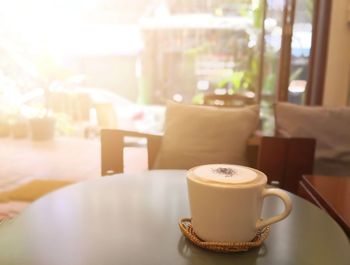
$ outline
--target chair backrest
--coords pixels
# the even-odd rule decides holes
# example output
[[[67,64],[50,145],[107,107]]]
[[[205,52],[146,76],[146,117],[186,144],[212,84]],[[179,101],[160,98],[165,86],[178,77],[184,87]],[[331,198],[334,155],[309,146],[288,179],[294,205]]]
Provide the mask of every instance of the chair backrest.
[[[117,116],[114,108],[112,103],[108,102],[104,102],[102,103],[95,103],[94,106],[96,110],[97,119],[98,125],[101,128],[116,128],[117,126]]]
[[[270,183],[277,183],[280,187],[292,192],[297,192],[298,183],[303,174],[311,174],[313,169],[314,154],[315,148],[315,139],[297,138],[263,137],[253,137],[247,145],[247,157],[249,162],[249,166],[257,169],[265,173],[268,177]],[[147,139],[148,162],[148,168],[152,169],[156,157],[161,144],[162,136],[158,135],[153,135],[127,131],[110,129],[101,130],[101,173],[103,176],[124,172],[124,162],[123,149],[128,145],[124,142],[125,137],[139,137]]]
[[[268,177],[270,183],[277,181],[280,187],[292,192],[297,193],[298,185],[303,174],[311,174],[313,171],[313,167],[316,143],[315,139],[305,138],[293,138],[271,137],[261,137],[257,157],[257,161],[255,167],[265,173]]]

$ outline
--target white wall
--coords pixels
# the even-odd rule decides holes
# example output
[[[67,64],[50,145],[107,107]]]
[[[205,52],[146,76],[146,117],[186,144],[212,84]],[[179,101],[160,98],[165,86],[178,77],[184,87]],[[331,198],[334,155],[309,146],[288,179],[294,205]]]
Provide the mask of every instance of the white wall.
[[[350,20],[348,23],[348,18],[350,11],[348,8],[350,8],[350,0],[333,0],[332,3],[331,19],[328,49],[328,56],[326,69],[325,88],[323,101],[323,105],[336,106],[343,106],[347,104],[350,92]]]

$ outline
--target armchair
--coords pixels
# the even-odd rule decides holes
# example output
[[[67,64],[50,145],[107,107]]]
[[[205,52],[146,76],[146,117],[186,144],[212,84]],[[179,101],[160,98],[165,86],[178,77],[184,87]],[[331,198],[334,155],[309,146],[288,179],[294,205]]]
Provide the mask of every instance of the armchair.
[[[303,174],[311,174],[313,166],[315,147],[316,143],[314,139],[306,138],[290,138],[259,136],[254,136],[247,141],[246,152],[248,166],[255,168],[265,173],[268,177],[269,184],[277,185],[282,188],[295,193],[297,192],[298,184]],[[147,138],[148,169],[155,169],[155,162],[161,146],[163,136],[115,129],[105,129],[101,131],[101,174],[104,176],[123,172],[124,168],[123,148],[129,145],[123,140],[127,137]]]

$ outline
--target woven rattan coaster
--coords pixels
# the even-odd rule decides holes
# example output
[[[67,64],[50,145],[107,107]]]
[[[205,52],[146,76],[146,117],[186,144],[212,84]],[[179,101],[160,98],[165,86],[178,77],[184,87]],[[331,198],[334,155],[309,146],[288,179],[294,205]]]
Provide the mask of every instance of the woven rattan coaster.
[[[200,247],[211,251],[227,253],[232,252],[242,252],[247,251],[252,248],[259,247],[267,237],[269,233],[270,228],[271,227],[267,226],[258,231],[256,235],[252,241],[246,242],[229,243],[215,242],[207,242],[202,240],[194,233],[190,218],[184,218],[179,221],[179,225],[180,229],[185,237],[189,239],[191,242]]]

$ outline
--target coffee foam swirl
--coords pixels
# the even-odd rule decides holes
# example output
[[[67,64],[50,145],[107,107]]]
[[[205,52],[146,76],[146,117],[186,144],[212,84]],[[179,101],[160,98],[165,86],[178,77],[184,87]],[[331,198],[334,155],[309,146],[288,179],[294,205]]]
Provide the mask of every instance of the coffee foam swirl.
[[[262,176],[255,170],[247,167],[235,165],[217,164],[212,164],[210,165],[205,165],[196,167],[190,170],[189,176],[198,180],[202,182],[208,183],[231,184],[229,185],[240,184],[246,184],[258,182],[262,180]]]

